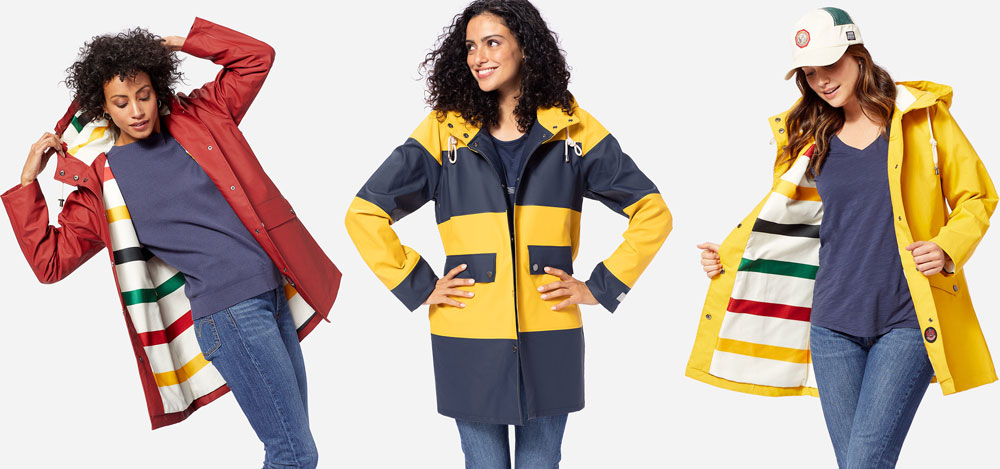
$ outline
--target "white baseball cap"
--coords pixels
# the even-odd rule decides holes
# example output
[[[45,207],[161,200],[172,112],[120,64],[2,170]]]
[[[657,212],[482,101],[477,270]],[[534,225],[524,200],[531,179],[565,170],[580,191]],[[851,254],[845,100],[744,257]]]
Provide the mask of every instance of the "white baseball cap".
[[[796,69],[806,66],[824,66],[832,64],[839,60],[850,45],[863,44],[862,38],[859,28],[855,24],[848,13],[838,8],[827,7],[815,10],[803,16],[796,22],[792,36],[793,60],[791,68],[785,76],[786,80],[794,76]]]

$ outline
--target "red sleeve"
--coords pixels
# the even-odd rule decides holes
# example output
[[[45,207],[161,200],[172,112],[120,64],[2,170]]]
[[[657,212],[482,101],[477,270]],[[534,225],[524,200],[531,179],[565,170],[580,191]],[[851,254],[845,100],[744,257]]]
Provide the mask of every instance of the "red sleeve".
[[[233,30],[197,17],[185,40],[182,51],[196,57],[208,59],[223,67],[214,80],[187,95],[192,105],[207,107],[230,116],[238,125],[261,88],[274,59],[274,50],[268,44]]]
[[[49,225],[48,209],[38,182],[25,186],[17,185],[0,196],[23,254],[37,277],[43,283],[54,283],[67,276],[105,246],[100,235],[101,224],[106,222],[97,196],[87,189],[74,190],[67,198],[58,219],[60,227]]]

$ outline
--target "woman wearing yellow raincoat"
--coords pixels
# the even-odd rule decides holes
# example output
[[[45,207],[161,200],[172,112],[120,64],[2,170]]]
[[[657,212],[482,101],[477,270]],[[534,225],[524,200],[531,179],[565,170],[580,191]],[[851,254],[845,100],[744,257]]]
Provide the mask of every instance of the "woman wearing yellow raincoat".
[[[785,79],[794,77],[803,97],[789,110],[769,119],[778,147],[773,189],[721,244],[701,243],[703,269],[712,279],[686,375],[726,389],[768,396],[819,395],[840,468],[893,468],[912,419],[933,376],[947,395],[997,380],[995,370],[972,306],[962,269],[985,232],[998,195],[980,159],[950,114],[951,87],[927,82],[893,83],[887,72],[874,64],[851,17],[841,9],[823,8],[803,16],[792,31],[794,62]]]

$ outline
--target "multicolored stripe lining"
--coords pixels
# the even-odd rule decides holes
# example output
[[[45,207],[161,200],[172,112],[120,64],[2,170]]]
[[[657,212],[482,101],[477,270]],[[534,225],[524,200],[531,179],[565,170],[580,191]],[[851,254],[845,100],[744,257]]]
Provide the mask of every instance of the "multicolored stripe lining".
[[[105,159],[104,168],[97,168],[102,175],[103,199],[109,228],[115,271],[122,300],[146,356],[144,363],[140,359],[140,366],[146,366],[154,377],[162,403],[163,412],[167,414],[187,411],[196,400],[216,392],[226,384],[216,369],[203,356],[195,334],[189,302],[184,292],[184,276],[148,251],[139,242],[129,212],[113,174]],[[96,120],[81,126],[78,113],[61,136],[71,155],[88,165],[113,145],[115,137],[104,120]],[[302,327],[315,313],[289,283],[285,280],[284,290],[296,327]]]
[[[823,209],[814,182],[807,178],[806,171],[811,154],[811,148],[795,162],[776,184],[758,215],[740,263],[709,371],[714,376],[736,382],[777,387],[815,387],[809,351],[810,316],[814,281],[818,269],[819,231]]]

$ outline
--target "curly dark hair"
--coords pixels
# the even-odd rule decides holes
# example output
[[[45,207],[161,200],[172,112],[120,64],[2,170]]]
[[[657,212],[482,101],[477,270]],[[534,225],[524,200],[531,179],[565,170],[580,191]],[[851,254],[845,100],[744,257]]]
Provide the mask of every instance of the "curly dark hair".
[[[67,70],[66,84],[73,91],[75,100],[83,111],[82,120],[86,122],[103,114],[102,105],[106,102],[103,87],[110,79],[117,77],[132,77],[141,72],[148,73],[157,98],[164,103],[173,96],[175,83],[183,78],[183,74],[179,71],[180,58],[174,53],[167,50],[161,43],[161,38],[139,27],[121,33],[96,36],[82,47],[77,60]]]
[[[558,44],[558,36],[550,30],[537,9],[528,0],[475,0],[463,12],[455,16],[452,23],[439,38],[437,48],[427,54],[420,68],[427,72],[427,103],[440,113],[456,111],[467,121],[479,127],[494,126],[499,123],[499,97],[497,92],[482,92],[467,65],[466,31],[469,21],[480,14],[488,13],[499,17],[512,33],[524,53],[520,92],[514,113],[520,131],[527,131],[534,120],[538,108],[559,107],[567,113],[572,113],[573,98],[567,89],[570,78],[570,69]]]

